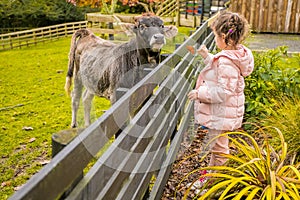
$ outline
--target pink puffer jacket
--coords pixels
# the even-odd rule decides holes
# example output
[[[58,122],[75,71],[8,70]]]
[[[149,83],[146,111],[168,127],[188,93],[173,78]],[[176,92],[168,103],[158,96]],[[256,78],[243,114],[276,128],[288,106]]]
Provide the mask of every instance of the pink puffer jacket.
[[[196,87],[198,94],[198,98],[195,102],[195,123],[205,126],[211,129],[222,130],[228,130],[230,131],[241,127],[243,119],[245,98],[244,93],[244,89],[245,85],[244,81],[244,77],[250,75],[254,67],[254,59],[251,51],[242,45],[238,45],[238,50],[224,50],[215,55],[209,54],[208,56],[204,61],[205,65],[206,65],[199,75],[197,80]]]

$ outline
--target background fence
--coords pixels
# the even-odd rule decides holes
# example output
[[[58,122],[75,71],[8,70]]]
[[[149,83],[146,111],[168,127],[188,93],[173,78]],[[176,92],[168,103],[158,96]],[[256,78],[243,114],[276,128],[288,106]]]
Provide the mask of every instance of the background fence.
[[[38,43],[56,39],[61,37],[65,37],[73,34],[77,30],[83,28],[89,28],[93,32],[100,35],[106,39],[108,38],[104,34],[108,34],[109,39],[113,39],[113,35],[123,33],[125,34],[125,30],[121,29],[120,23],[134,23],[134,17],[139,15],[121,15],[117,14],[113,15],[105,15],[98,13],[88,13],[86,16],[86,21],[74,22],[56,25],[33,29],[29,30],[21,31],[10,33],[0,35],[0,50],[7,50],[17,48],[21,48],[25,46],[35,45]],[[174,23],[175,18],[166,16],[165,17],[161,17],[166,24],[170,23]]]
[[[0,34],[11,33],[11,32],[22,31],[30,29],[29,27],[16,27],[12,28],[0,28]]]
[[[86,21],[74,22],[56,25],[39,28],[29,30],[21,31],[10,33],[0,35],[0,50],[7,50],[17,48],[21,48],[25,46],[35,45],[38,43],[56,39],[61,37],[65,37],[73,34],[77,30],[83,28],[89,28],[92,32],[103,35],[108,33],[111,40],[114,34],[125,33],[125,31],[119,26],[118,22],[134,23],[133,17],[138,15],[103,15],[99,13],[90,13],[86,15]],[[162,17],[165,23],[172,23],[174,19],[173,17]]]
[[[285,33],[300,33],[300,0],[231,0],[230,6],[230,10],[240,13],[245,16],[251,25],[251,29],[256,32],[262,32]]]
[[[10,33],[0,35],[0,50],[6,50],[16,48],[20,48],[24,46],[34,45],[38,43],[43,42],[50,40],[68,36],[73,34],[75,30],[88,27],[87,26],[87,21],[82,21],[78,22],[68,23],[51,26],[23,31],[21,31]]]

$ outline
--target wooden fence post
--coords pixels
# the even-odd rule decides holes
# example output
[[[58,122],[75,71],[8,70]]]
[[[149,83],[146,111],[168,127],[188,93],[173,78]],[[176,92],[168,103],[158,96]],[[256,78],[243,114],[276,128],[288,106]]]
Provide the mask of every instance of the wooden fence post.
[[[177,16],[175,25],[178,26],[180,26],[180,0],[176,0],[177,8]]]
[[[80,128],[82,129],[71,129],[63,130],[57,133],[54,133],[52,136],[52,157],[54,157],[56,155],[68,144],[85,129]]]
[[[13,43],[10,35],[9,37],[10,45],[11,49],[13,49]]]
[[[36,44],[36,31],[33,31],[33,36],[34,34],[33,38],[35,46]],[[28,46],[28,45],[27,44],[27,46]]]
[[[79,129],[73,129],[63,130],[57,133],[54,133],[52,136],[52,158],[56,155],[66,146],[76,137],[85,129],[81,128]],[[75,187],[83,177],[83,171],[74,181],[71,185],[62,195],[59,199],[65,199]]]
[[[113,23],[111,22],[108,23],[108,28],[111,29],[115,29],[113,27]],[[109,34],[109,40],[114,40],[114,34]]]

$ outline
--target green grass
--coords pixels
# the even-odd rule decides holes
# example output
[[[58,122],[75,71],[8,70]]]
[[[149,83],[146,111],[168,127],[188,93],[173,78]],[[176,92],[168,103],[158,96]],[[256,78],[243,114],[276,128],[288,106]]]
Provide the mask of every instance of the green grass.
[[[46,163],[51,159],[51,137],[53,133],[69,128],[71,121],[71,99],[65,95],[64,86],[67,71],[68,55],[70,44],[70,37],[51,42],[38,44],[39,45],[12,50],[0,52],[1,61],[0,66],[0,146],[0,170],[1,174],[0,183],[0,199],[6,199],[10,196]],[[110,105],[109,101],[103,98],[95,98],[91,114],[92,120],[94,120],[103,114],[103,111],[108,109]],[[172,53],[175,48],[174,43],[182,43],[186,34],[190,28],[180,28],[179,36],[174,40],[168,40],[174,44],[167,45],[163,52]],[[79,113],[79,126],[83,128],[83,112],[81,107]],[[27,131],[22,127],[31,127],[34,129]]]
[[[51,159],[51,138],[52,134],[61,130],[69,128],[71,117],[70,99],[65,95],[64,86],[65,78],[67,70],[68,55],[70,38],[65,38],[49,43],[43,43],[33,47],[2,52],[0,52],[1,59],[0,68],[0,81],[1,85],[0,92],[1,96],[0,101],[0,128],[0,145],[1,149],[0,154],[1,188],[0,199],[5,199],[13,193],[15,188],[21,185],[42,167],[43,163]],[[92,116],[94,119],[102,114],[109,106],[109,101],[102,98],[96,98],[92,112]],[[79,114],[80,125],[83,126],[83,114]],[[23,130],[23,127],[31,127],[34,129],[30,131]],[[22,104],[18,107],[11,108],[9,107]]]

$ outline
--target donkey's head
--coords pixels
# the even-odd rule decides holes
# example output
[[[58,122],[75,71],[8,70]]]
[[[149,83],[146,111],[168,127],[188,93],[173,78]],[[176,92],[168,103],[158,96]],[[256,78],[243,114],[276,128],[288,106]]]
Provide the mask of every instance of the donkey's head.
[[[140,48],[146,48],[150,49],[155,52],[159,52],[163,46],[166,42],[166,37],[171,38],[169,37],[173,37],[177,34],[178,30],[175,26],[164,26],[164,22],[158,17],[154,15],[148,14],[135,18],[135,24],[133,25],[132,30],[136,35],[137,41]]]

